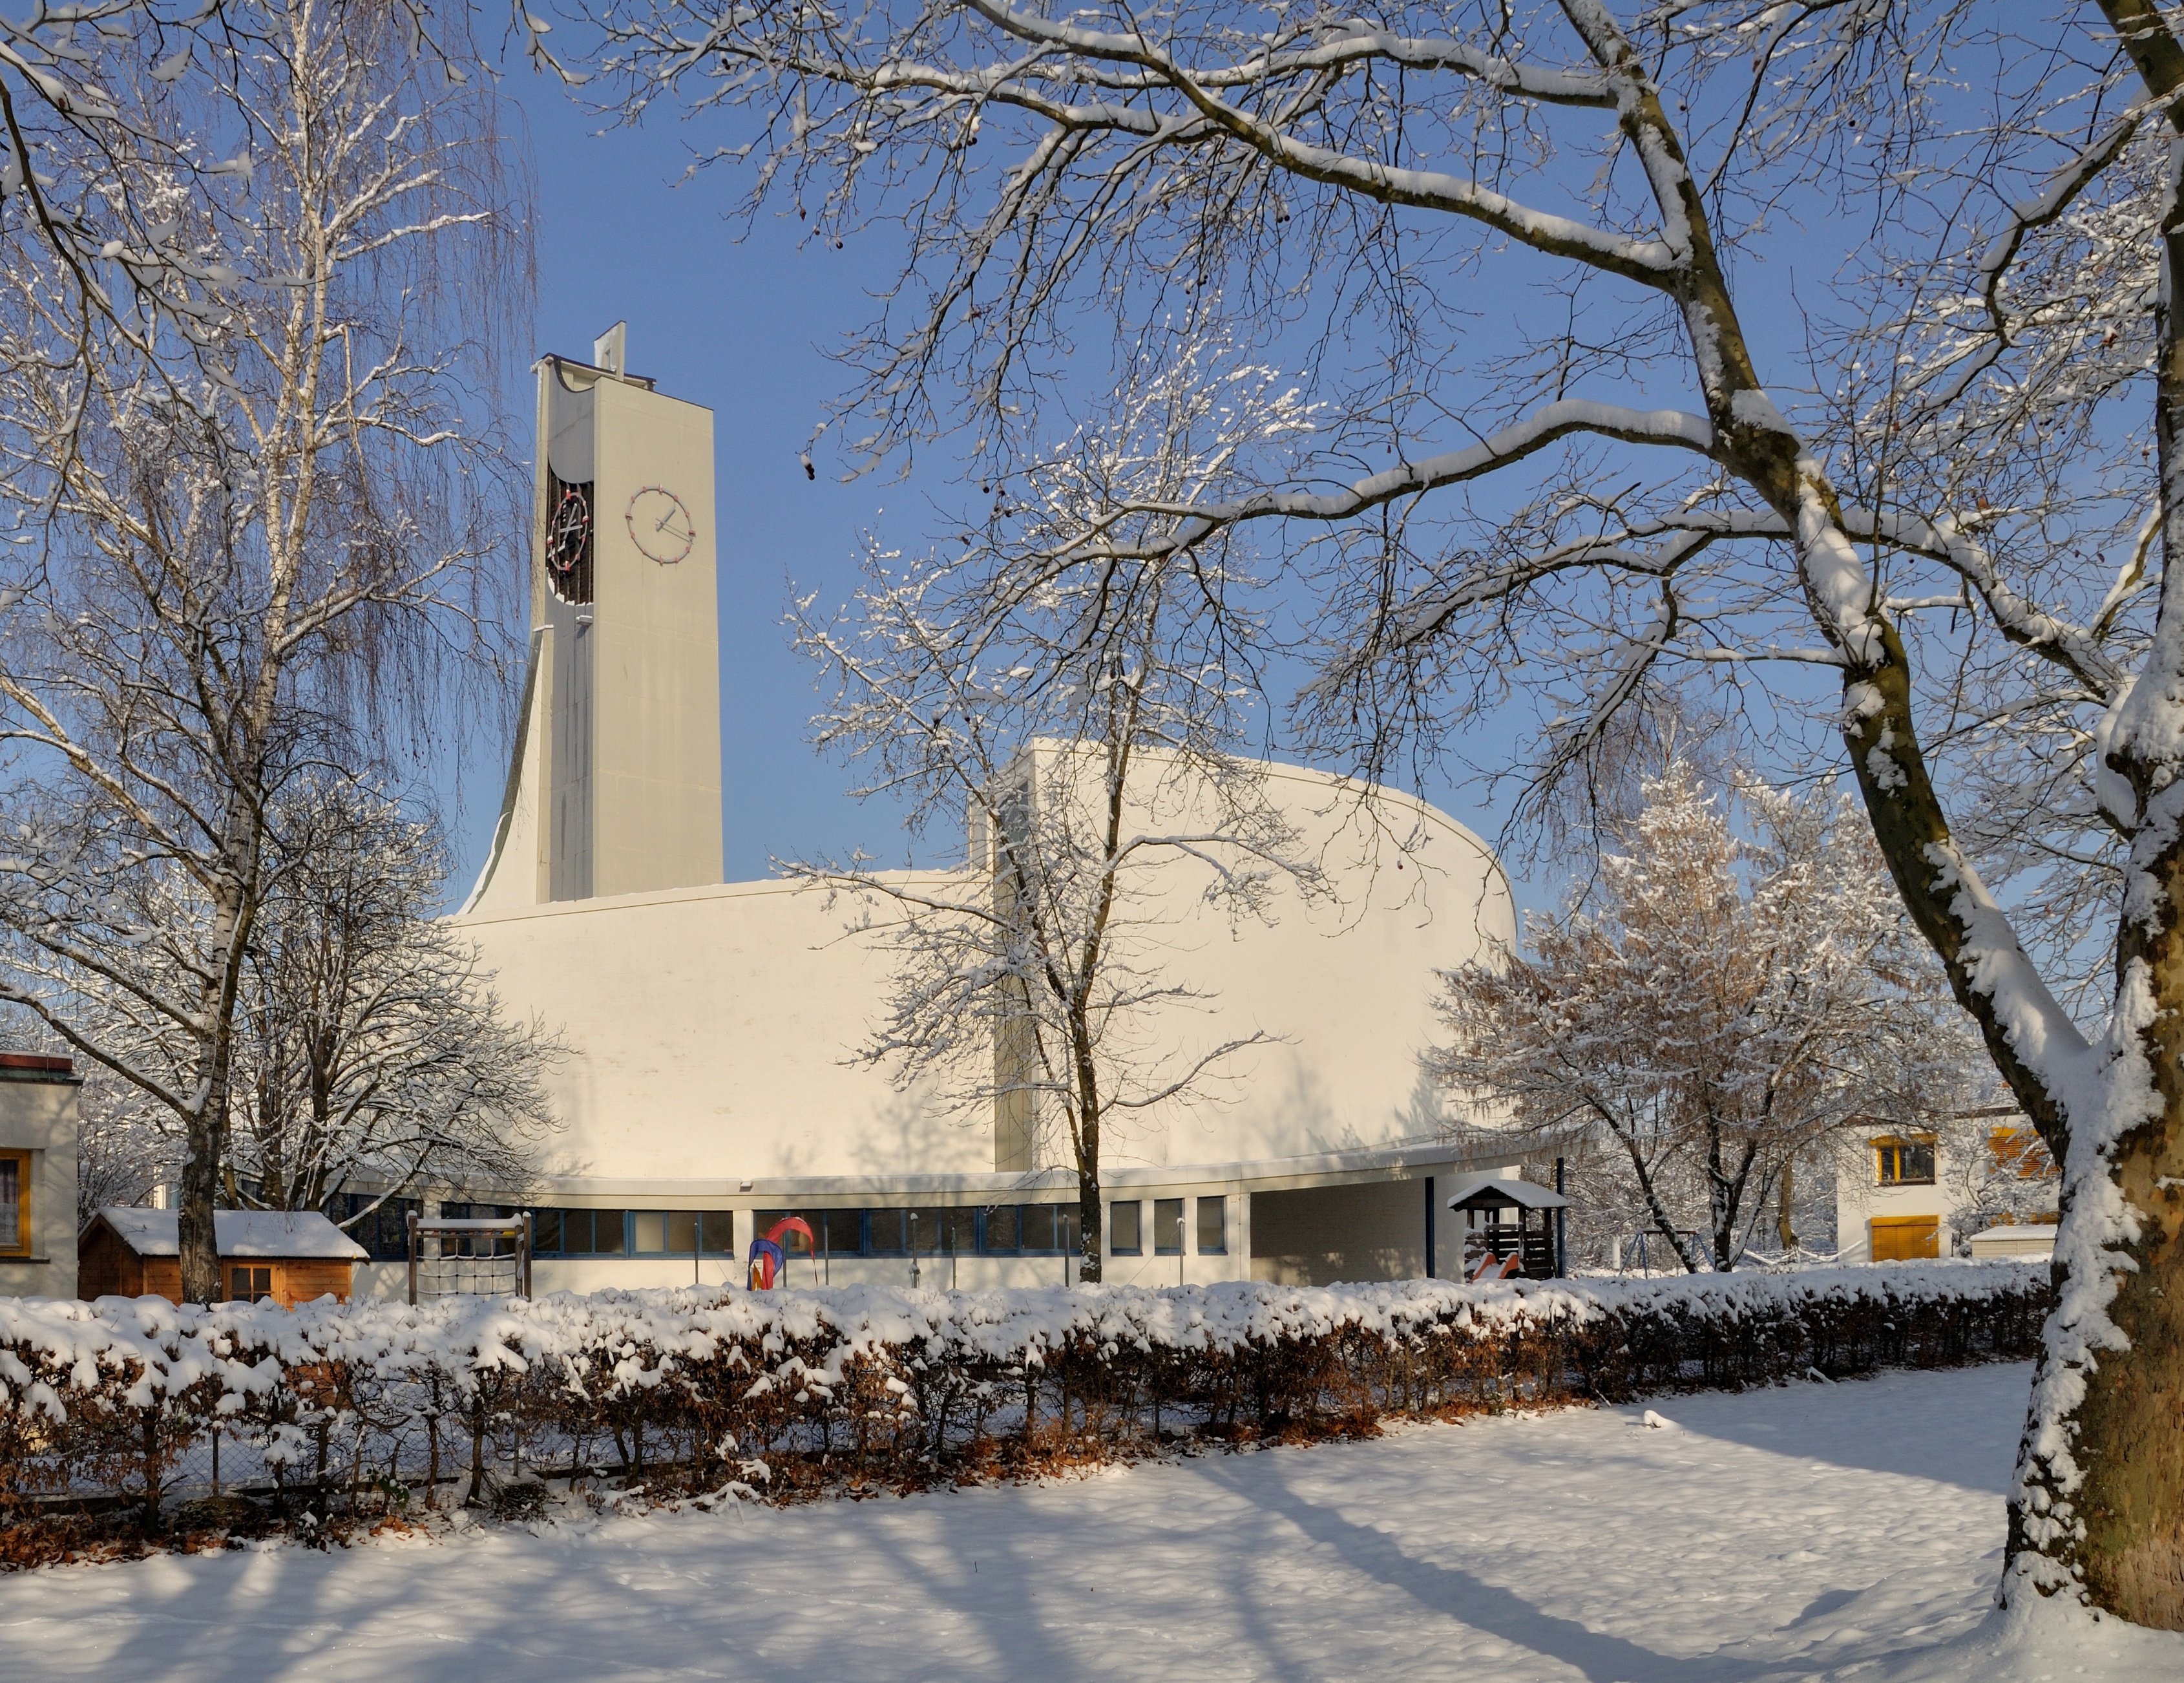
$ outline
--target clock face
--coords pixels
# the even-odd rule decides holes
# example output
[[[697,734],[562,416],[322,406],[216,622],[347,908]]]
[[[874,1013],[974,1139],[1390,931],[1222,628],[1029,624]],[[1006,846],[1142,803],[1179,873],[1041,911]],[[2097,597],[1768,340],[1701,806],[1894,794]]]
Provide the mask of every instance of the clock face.
[[[695,543],[694,521],[682,502],[671,492],[658,487],[647,487],[636,493],[630,501],[626,517],[631,538],[641,552],[660,565],[677,565],[691,553]]]
[[[559,494],[549,515],[546,549],[549,566],[566,582],[572,579],[589,555],[592,531],[592,516],[589,485],[559,484]]]

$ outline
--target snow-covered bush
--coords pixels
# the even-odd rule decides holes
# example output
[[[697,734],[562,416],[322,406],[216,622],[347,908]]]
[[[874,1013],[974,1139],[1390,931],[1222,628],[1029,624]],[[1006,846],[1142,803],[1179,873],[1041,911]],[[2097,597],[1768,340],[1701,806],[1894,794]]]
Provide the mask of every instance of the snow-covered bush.
[[[75,1302],[0,1298],[0,1563],[42,1560],[103,1526],[145,1533],[311,1520],[310,1532],[404,1507],[409,1489],[457,1484],[478,1505],[541,1475],[675,1496],[739,1488],[787,1500],[832,1487],[906,1486],[1156,1451],[1165,1435],[1252,1441],[1371,1432],[1380,1418],[1625,1398],[1641,1393],[2027,1356],[2035,1348],[2048,1291],[2045,1269],[2019,1264],[1938,1263],[1636,1281],[1401,1282],[1310,1289],[1250,1284],[1167,1289],[1086,1287],[952,1293],[861,1287],[766,1293],[699,1288],[431,1302],[178,1307],[157,1298]]]

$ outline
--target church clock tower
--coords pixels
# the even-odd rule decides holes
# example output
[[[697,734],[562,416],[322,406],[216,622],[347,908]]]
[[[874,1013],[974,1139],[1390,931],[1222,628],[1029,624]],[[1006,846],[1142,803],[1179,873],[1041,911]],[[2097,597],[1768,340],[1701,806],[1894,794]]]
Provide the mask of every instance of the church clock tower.
[[[550,355],[538,363],[538,465],[532,538],[531,640],[517,738],[491,851],[464,911],[486,911],[714,883],[722,880],[721,765],[711,411],[659,393],[654,381],[626,372],[623,324],[596,340],[589,364]]]

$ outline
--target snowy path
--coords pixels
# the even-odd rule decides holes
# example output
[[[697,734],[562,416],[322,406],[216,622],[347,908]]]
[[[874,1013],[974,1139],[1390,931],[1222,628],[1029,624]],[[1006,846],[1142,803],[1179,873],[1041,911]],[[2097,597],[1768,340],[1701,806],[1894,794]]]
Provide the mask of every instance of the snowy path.
[[[661,1515],[315,1553],[293,1548],[53,1570],[0,1579],[0,1649],[8,1678],[242,1683],[295,1678],[480,1683],[616,1678],[1137,1680],[1425,1678],[1698,1683],[1806,1676],[1964,1636],[1983,1616],[1998,1566],[2004,1489],[2028,1374],[2014,1366],[1666,1401],[1674,1429],[1646,1429],[1634,1408],[1403,1429],[1374,1443],[1207,1457],[1041,1485],[718,1515]],[[2135,1636],[2089,1676],[2177,1675],[2184,1639]]]

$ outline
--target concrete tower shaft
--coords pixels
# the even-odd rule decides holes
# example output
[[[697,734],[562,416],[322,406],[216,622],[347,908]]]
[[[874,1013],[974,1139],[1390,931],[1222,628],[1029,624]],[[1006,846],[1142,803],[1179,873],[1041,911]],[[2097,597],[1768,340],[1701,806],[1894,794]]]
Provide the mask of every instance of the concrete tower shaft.
[[[465,911],[714,884],[722,880],[721,768],[711,411],[665,395],[623,368],[623,328],[620,323],[596,343],[590,364],[549,355],[538,363],[538,450],[531,577],[531,641],[519,729],[492,850]]]

